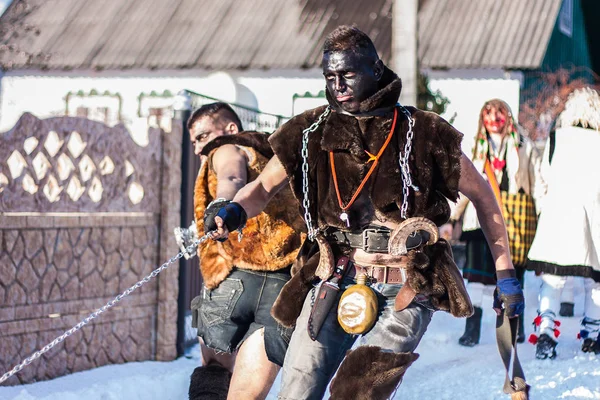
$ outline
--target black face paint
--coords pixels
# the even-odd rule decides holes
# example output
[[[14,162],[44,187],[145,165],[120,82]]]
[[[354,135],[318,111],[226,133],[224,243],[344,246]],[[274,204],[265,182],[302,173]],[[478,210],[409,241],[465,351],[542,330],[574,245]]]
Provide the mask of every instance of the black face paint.
[[[323,74],[326,80],[326,85],[330,95],[333,97],[342,110],[351,113],[355,113],[359,111],[360,103],[374,94],[378,88],[378,81],[380,77],[380,72],[372,59],[362,54],[349,50],[343,51],[336,51],[324,53],[322,62]]]

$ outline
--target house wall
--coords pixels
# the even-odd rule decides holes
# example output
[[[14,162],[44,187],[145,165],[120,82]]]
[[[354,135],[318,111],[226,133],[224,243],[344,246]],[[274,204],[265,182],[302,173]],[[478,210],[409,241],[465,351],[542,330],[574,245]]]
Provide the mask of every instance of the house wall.
[[[0,131],[5,131],[11,128],[22,114],[27,111],[41,118],[65,114],[67,93],[81,91],[87,93],[91,91],[118,93],[122,99],[122,119],[138,144],[147,144],[146,134],[148,126],[147,107],[169,103],[170,99],[144,99],[142,115],[137,115],[140,104],[139,96],[143,93],[147,95],[153,91],[161,93],[167,90],[174,94],[183,89],[187,89],[209,96],[259,109],[264,112],[288,116],[292,116],[293,94],[308,91],[317,92],[325,87],[320,70],[297,70],[283,71],[271,70],[267,71],[220,72],[200,71],[96,71],[81,72],[9,71],[2,78],[0,84]],[[107,99],[97,99],[98,104],[103,101],[116,109],[115,101]]]
[[[500,70],[474,70],[423,71],[429,76],[429,87],[434,92],[438,90],[451,101],[442,116],[447,120],[453,120],[453,125],[465,135],[463,141],[463,151],[469,154],[473,145],[478,125],[478,115],[485,101],[494,98],[498,98],[507,102],[511,108],[516,118],[518,118],[520,91],[522,76],[521,72],[507,72]]]

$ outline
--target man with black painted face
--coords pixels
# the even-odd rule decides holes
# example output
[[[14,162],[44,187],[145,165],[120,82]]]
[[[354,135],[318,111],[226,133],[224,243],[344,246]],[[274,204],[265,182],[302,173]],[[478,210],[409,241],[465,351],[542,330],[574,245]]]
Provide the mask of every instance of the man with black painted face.
[[[508,316],[521,314],[524,307],[522,292],[511,264],[505,227],[492,191],[461,150],[462,135],[436,114],[397,104],[401,89],[401,80],[380,60],[370,37],[354,27],[340,26],[327,37],[323,50],[323,73],[326,80],[328,105],[309,110],[293,118],[272,135],[269,140],[275,154],[257,179],[240,190],[231,203],[215,212],[216,239],[222,239],[231,231],[240,227],[243,215],[252,216],[259,212],[282,187],[289,183],[301,206],[309,234],[292,269],[292,279],[285,285],[272,309],[273,316],[285,326],[296,326],[284,363],[279,399],[322,399],[331,378],[335,374],[330,388],[332,399],[383,399],[392,396],[409,365],[419,357],[414,351],[425,332],[435,310],[447,311],[458,317],[466,317],[474,313],[461,276],[453,260],[449,244],[443,239],[437,240],[437,227],[446,222],[451,214],[447,200],[457,201],[459,189],[475,204],[495,260],[498,278],[499,298]],[[332,298],[337,301],[345,290],[339,311],[328,302]],[[374,310],[364,306],[374,304],[373,297],[378,300]],[[359,347],[349,351],[358,339]]]

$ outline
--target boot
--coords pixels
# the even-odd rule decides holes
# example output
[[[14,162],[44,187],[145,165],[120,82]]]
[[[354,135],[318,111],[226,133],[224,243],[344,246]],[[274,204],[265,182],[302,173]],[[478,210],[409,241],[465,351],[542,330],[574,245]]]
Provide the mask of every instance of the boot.
[[[227,369],[216,364],[209,364],[208,366],[197,367],[191,376],[191,380],[189,390],[189,400],[226,400],[227,398],[229,386],[232,374]]]
[[[600,354],[600,335],[596,340],[589,338],[584,339],[582,346],[582,351],[588,353],[593,353],[597,355]]]
[[[459,339],[458,343],[463,346],[469,347],[473,347],[479,343],[480,337],[482,314],[482,308],[478,307],[474,307],[474,314],[466,320],[465,332]]]
[[[560,308],[559,315],[565,317],[573,317],[574,315],[574,303],[568,302],[563,302],[560,304]]]
[[[544,333],[538,337],[536,345],[536,359],[554,359],[557,354],[555,349],[557,344],[557,342],[548,335]]]
[[[518,326],[517,343],[524,343],[525,341],[524,321],[524,316],[522,313],[518,318]]]
[[[589,353],[600,354],[600,319],[597,320],[586,317],[582,321],[582,328],[577,336],[581,339],[585,339],[584,340],[581,347],[583,352]]]

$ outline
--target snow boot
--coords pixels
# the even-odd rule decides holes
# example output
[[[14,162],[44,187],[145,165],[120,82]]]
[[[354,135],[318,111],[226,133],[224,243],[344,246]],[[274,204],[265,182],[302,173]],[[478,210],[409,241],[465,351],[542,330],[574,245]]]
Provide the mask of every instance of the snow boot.
[[[226,400],[232,374],[228,369],[216,364],[210,364],[207,366],[197,367],[191,376],[191,380],[189,390],[189,400]]]
[[[536,345],[536,355],[535,353],[537,359],[554,359],[557,354],[555,349],[557,345],[557,341],[556,341],[547,334],[543,333],[538,337]]]
[[[560,304],[560,308],[559,315],[565,317],[573,317],[574,315],[574,303],[568,302],[563,302]]]
[[[582,346],[582,351],[587,353],[587,352],[596,354],[596,355],[600,354],[600,337],[595,339],[589,338],[584,339]]]
[[[582,351],[588,353],[600,354],[600,320],[590,319],[592,318],[585,317],[581,324],[582,328],[577,336],[579,339],[583,339],[582,347]]]
[[[466,322],[465,331],[463,335],[459,338],[458,343],[463,346],[472,347],[478,344],[480,340],[481,325],[482,315],[482,308],[474,306],[474,315],[467,318]]]

